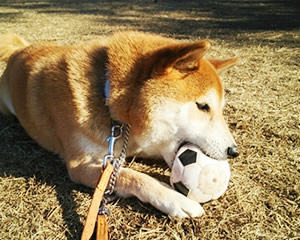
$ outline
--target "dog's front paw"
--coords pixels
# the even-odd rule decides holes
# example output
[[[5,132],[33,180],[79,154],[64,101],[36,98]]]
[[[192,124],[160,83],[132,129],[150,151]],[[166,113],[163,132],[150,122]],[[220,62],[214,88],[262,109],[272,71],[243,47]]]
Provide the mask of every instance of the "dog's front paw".
[[[165,199],[161,199],[160,206],[157,206],[160,210],[170,215],[171,216],[181,218],[193,217],[197,217],[202,216],[205,212],[201,205],[197,202],[188,198],[181,194],[171,189],[170,189],[168,194],[165,195]]]
[[[205,213],[202,207],[199,203],[195,201],[190,199],[178,192],[177,192],[168,185],[158,181],[155,179],[145,174],[135,171],[131,169],[122,169],[119,176],[115,189],[120,196],[129,196],[134,195],[140,199],[141,201],[149,203],[161,211],[171,216],[180,218],[193,217],[199,217]]]
[[[144,199],[139,198],[143,201],[148,202],[161,211],[171,216],[181,218],[193,217],[197,217],[202,216],[205,212],[201,205],[197,202],[188,198],[180,193],[176,191],[166,184],[157,181],[156,184],[152,184],[152,191],[148,191],[146,195],[144,195]]]

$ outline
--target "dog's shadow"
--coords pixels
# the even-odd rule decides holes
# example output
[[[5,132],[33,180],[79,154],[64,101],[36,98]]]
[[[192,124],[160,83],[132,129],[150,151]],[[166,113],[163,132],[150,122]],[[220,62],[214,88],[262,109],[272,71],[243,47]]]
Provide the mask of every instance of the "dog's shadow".
[[[0,140],[1,144],[0,153],[0,177],[12,176],[16,178],[21,177],[27,179],[33,178],[40,183],[55,189],[58,201],[62,210],[62,215],[64,222],[67,226],[66,237],[69,240],[79,239],[83,228],[80,217],[76,211],[77,207],[78,207],[73,195],[75,191],[78,191],[89,194],[92,196],[93,190],[91,189],[74,183],[69,179],[66,167],[62,160],[57,156],[48,152],[36,144],[25,132],[16,119],[7,119],[0,115]]]
[[[74,183],[69,179],[66,167],[62,160],[57,156],[45,150],[29,137],[19,123],[15,118],[5,118],[0,115],[0,140],[1,144],[0,153],[0,177],[12,176],[16,178],[21,177],[26,179],[30,179],[34,178],[37,182],[49,186],[56,191],[56,197],[62,210],[63,221],[67,227],[66,238],[69,240],[79,239],[83,229],[82,217],[78,214],[77,210],[80,204],[74,200],[74,193],[78,192],[88,194],[92,198],[93,189]],[[125,209],[129,206],[137,212],[142,213],[147,213],[151,212],[159,218],[162,215],[151,206],[143,203],[135,199],[120,199],[114,203]],[[166,165],[155,162],[155,167],[153,160],[137,159],[133,159],[136,165],[144,165],[146,169],[151,167],[166,168]],[[148,174],[162,181],[166,181],[167,177],[157,173],[153,172]],[[126,166],[130,165],[130,159]]]

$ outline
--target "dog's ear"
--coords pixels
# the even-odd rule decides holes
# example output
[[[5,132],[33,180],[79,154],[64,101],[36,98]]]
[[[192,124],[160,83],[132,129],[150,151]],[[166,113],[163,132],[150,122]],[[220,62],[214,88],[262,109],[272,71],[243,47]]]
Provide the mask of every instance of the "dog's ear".
[[[215,68],[219,73],[221,73],[225,71],[235,65],[240,60],[237,58],[230,58],[232,59],[220,60],[212,59],[208,59],[208,60]]]
[[[198,68],[199,61],[198,60],[205,55],[206,51],[210,48],[210,44],[207,40],[201,42],[190,44],[192,45],[183,48],[182,50],[174,60],[172,65],[170,66],[180,71],[182,71],[186,72],[194,70]]]
[[[169,72],[174,69],[175,69],[181,72],[187,72],[192,71],[198,68],[199,60],[202,56],[203,57],[206,52],[210,47],[210,42],[206,40],[201,42],[191,43],[173,44],[162,48],[154,52],[151,57],[155,62],[155,66],[152,70],[152,75],[160,75],[165,74]]]

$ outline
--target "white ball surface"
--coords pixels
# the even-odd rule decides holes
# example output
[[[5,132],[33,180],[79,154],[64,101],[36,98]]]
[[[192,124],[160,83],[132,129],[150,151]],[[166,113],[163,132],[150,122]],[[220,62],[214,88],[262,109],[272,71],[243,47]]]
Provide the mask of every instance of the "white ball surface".
[[[197,146],[190,144],[186,144],[181,147],[177,153],[172,168],[170,182],[172,187],[189,198],[201,203],[216,199],[223,195],[228,186],[230,177],[230,167],[227,161],[223,160],[215,160],[205,155]]]

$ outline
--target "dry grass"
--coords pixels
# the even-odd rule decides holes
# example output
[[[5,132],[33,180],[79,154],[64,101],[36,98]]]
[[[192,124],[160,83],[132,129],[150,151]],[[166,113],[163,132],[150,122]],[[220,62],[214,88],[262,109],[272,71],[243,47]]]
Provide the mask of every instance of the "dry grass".
[[[222,198],[204,205],[207,215],[200,218],[180,220],[163,215],[150,206],[135,199],[121,199],[111,204],[110,229],[112,239],[300,239],[300,212],[299,208],[300,180],[300,143],[299,139],[300,125],[300,70],[300,14],[296,1],[207,1],[157,1],[113,1],[113,3],[100,1],[87,1],[83,3],[72,1],[47,1],[0,1],[0,32],[13,31],[31,41],[49,39],[64,43],[72,43],[92,39],[117,29],[132,29],[150,31],[180,38],[194,39],[199,38],[210,38],[214,45],[209,55],[220,57],[240,56],[241,61],[240,65],[229,71],[224,77],[227,93],[226,116],[241,150],[241,156],[231,161],[232,177],[228,190]],[[69,180],[63,163],[55,156],[38,147],[25,133],[16,120],[0,117],[0,239],[79,239],[92,191],[84,187],[76,185]],[[152,166],[150,160],[139,160],[131,164],[133,168],[146,172],[168,182],[169,171],[164,164]]]

